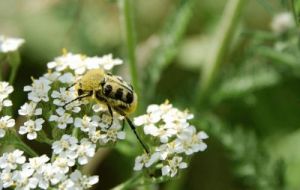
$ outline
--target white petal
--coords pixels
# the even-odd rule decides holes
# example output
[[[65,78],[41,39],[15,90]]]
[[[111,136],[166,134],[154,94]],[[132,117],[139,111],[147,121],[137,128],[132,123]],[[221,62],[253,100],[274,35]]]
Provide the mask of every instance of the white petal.
[[[19,134],[21,134],[22,135],[27,133],[27,127],[23,126],[22,125],[19,129]]]
[[[89,179],[89,183],[90,185],[94,185],[94,184],[98,183],[99,179],[99,177],[97,176],[91,176]]]
[[[162,172],[163,177],[164,176],[169,174],[170,170],[170,167],[169,166],[166,166],[162,167],[162,171],[161,169]]]
[[[158,130],[158,128],[154,125],[146,125],[144,128],[145,135],[146,134],[150,134],[154,136],[157,136]]]
[[[37,137],[37,133],[35,132],[31,133],[29,133],[27,134],[27,138],[30,140],[36,139]]]
[[[126,135],[127,134],[123,131],[121,131],[117,133],[117,138],[122,140],[125,139]]]
[[[1,129],[0,130],[0,138],[4,137],[5,135],[5,130]]]
[[[182,161],[179,165],[179,168],[182,169],[187,168],[187,163],[183,162]]]
[[[207,139],[209,136],[204,132],[202,131],[197,134],[200,139]]]

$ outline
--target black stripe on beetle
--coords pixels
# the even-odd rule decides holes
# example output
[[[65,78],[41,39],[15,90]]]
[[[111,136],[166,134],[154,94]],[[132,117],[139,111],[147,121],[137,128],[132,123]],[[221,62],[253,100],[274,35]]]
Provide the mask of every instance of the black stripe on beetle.
[[[133,94],[129,92],[126,94],[126,101],[124,101],[128,104],[132,103],[133,101]]]
[[[122,88],[118,88],[115,94],[115,98],[119,100],[122,100],[123,94],[123,89]]]
[[[104,88],[104,94],[105,96],[109,96],[109,95],[112,91],[112,86],[110,85],[106,85]]]

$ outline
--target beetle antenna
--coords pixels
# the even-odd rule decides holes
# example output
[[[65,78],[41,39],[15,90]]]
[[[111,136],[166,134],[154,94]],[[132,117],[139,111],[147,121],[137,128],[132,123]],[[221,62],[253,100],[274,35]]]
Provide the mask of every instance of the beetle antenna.
[[[66,90],[68,90],[72,87],[76,85],[76,83],[73,83],[73,84],[67,87]]]
[[[131,128],[138,140],[146,152],[148,155],[149,153],[149,151],[145,144],[144,144],[139,136],[136,131],[135,127],[129,118],[125,116],[125,118],[127,122]]]
[[[90,94],[85,94],[87,95],[80,96],[74,99],[69,102],[65,103],[63,106],[64,110],[66,107],[66,106],[75,101],[80,100],[83,98],[90,96]]]

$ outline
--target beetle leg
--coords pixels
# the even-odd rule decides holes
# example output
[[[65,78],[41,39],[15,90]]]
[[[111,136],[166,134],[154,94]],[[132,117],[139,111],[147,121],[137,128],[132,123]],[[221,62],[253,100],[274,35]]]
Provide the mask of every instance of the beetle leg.
[[[106,104],[108,108],[109,113],[111,117],[111,121],[108,127],[108,129],[112,126],[114,118],[113,116],[113,112],[111,106],[108,104]]]
[[[138,140],[146,152],[148,154],[149,154],[149,150],[148,149],[139,136],[136,131],[135,127],[131,121],[126,115],[125,118],[127,122],[131,128]]]

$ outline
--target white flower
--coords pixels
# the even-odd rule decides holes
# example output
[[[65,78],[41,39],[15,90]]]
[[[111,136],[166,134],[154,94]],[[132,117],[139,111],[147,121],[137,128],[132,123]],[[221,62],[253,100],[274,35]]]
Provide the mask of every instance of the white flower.
[[[7,188],[12,186],[14,183],[13,178],[12,180],[13,175],[11,171],[12,170],[6,169],[4,169],[0,174],[0,184],[3,183],[2,184],[3,188]],[[1,184],[0,186],[0,190],[1,188]]]
[[[55,82],[58,78],[59,77],[62,75],[60,72],[53,72],[49,70],[47,74],[46,72],[43,76],[45,78],[51,82],[51,83]]]
[[[168,143],[160,145],[160,146],[155,149],[156,152],[159,152],[160,156],[161,161],[162,160],[166,160],[168,156],[173,155],[171,154],[177,153],[183,150],[181,148],[176,141],[176,139]]]
[[[94,156],[96,148],[96,145],[90,142],[88,139],[84,138],[82,139],[81,139],[80,143],[77,148],[78,159],[78,163],[81,165],[84,165],[88,163],[89,158],[92,158]]]
[[[126,135],[124,131],[121,130],[121,125],[116,121],[118,120],[114,120],[112,126],[107,125],[109,124],[100,123],[101,130],[102,134],[100,134],[100,139],[99,139],[101,144],[105,144],[109,142],[109,141],[114,142],[115,142],[119,139],[121,140],[125,139]]]
[[[75,160],[73,159],[71,159],[67,156],[69,155],[64,154],[60,154],[60,155],[56,157],[53,163],[53,166],[58,167],[60,171],[61,171],[65,174],[66,173],[70,170],[70,167],[73,167],[75,164]]]
[[[79,170],[75,170],[72,174],[71,172],[70,178],[74,183],[75,184],[75,188],[73,189],[88,189],[92,187],[92,185],[96,184],[99,180],[99,177],[97,176],[93,176],[89,177],[85,175],[82,175],[80,171]]]
[[[84,74],[87,70],[101,68],[105,70],[111,70],[115,65],[119,65],[123,63],[124,62],[120,59],[113,59],[112,55],[111,54],[100,57],[96,56],[92,57],[88,57],[83,55],[64,52],[64,55],[56,58],[55,59],[54,61],[48,63],[47,65],[49,69],[53,69],[58,72],[64,71],[68,68],[72,69],[76,75],[80,75]],[[63,79],[60,81],[68,82],[67,80]],[[72,80],[73,82],[73,78],[72,76]]]
[[[136,157],[135,161],[134,170],[139,171],[137,170],[141,170],[144,167],[149,167],[159,160],[160,156],[160,153],[158,152],[155,153],[150,156],[149,154],[144,154],[140,156]]]
[[[148,125],[144,127],[144,130],[145,134],[149,134],[155,137],[159,137],[162,144],[163,143],[167,143],[170,137],[174,136],[177,133],[175,129],[174,128],[166,127],[163,125],[162,124],[159,128],[154,125]]]
[[[13,91],[14,90],[12,86],[10,86],[8,82],[0,82],[0,100],[2,101],[8,97]]]
[[[183,159],[182,157],[176,156],[174,157],[170,160],[168,160],[168,165],[163,166],[161,170],[162,170],[162,175],[164,176],[168,176],[173,177],[178,173],[178,169],[182,169],[187,168],[187,163],[182,161]]]
[[[51,95],[52,98],[54,98],[53,103],[58,106],[63,106],[75,99],[77,96],[74,88],[69,88],[71,89],[66,90],[66,88],[60,88],[59,91],[54,90]],[[67,110],[71,110],[76,113],[77,113],[82,109],[78,106],[82,103],[78,102],[74,102],[69,104],[68,104],[65,109]]]
[[[277,34],[281,34],[285,32],[294,27],[295,27],[295,22],[292,13],[288,12],[283,12],[278,14],[272,19],[271,26],[272,30]]]
[[[58,108],[56,111],[58,115],[51,115],[49,119],[49,121],[55,121],[57,123],[57,127],[61,129],[65,129],[67,126],[67,124],[73,123],[73,119],[69,113],[65,112],[66,111],[62,108]]]
[[[38,187],[40,187],[42,189],[48,189],[50,185],[55,185],[62,181],[65,176],[63,172],[59,170],[59,168],[52,165],[53,164],[48,163],[46,164],[45,164],[41,167],[39,172],[37,172],[34,176],[34,178],[36,178],[38,182]]]
[[[25,124],[21,126],[19,130],[19,132],[22,136],[23,135],[27,133],[27,138],[30,140],[36,139],[37,138],[37,134],[36,132],[41,130],[42,129],[42,125],[44,122],[45,121],[41,118],[39,118],[35,120],[29,120],[24,123]]]
[[[13,179],[15,182],[16,187],[15,190],[23,190],[36,189],[38,183],[37,179],[31,177],[32,174],[25,169],[23,170],[18,170],[14,172]]]
[[[183,129],[189,126],[188,121],[193,118],[193,115],[187,112],[183,112],[177,109],[172,107],[172,103],[171,105],[167,100],[164,104],[160,105],[155,104],[148,106],[147,110],[147,114],[134,118],[135,125],[139,126],[144,125],[144,134],[149,135],[160,138],[161,143],[167,143],[169,140],[171,138],[178,134],[180,134]]]
[[[169,123],[183,123],[193,118],[193,115],[188,113],[187,111],[183,112],[175,108],[171,108],[173,109],[170,109],[162,115],[162,118],[164,122],[168,124]]]
[[[69,60],[67,60],[71,62],[68,63],[69,69],[70,67],[73,71],[74,69],[75,74],[79,75],[83,75],[81,74],[85,73],[86,69],[87,69],[86,66],[85,61],[84,63],[85,56],[84,56],[77,54],[74,55],[70,53],[68,54],[69,56]],[[70,61],[71,60],[73,61]]]
[[[96,144],[100,139],[101,137],[101,131],[100,130],[96,130],[96,127],[95,129],[91,129],[88,134],[89,135],[89,139],[92,140],[90,141]]]
[[[77,66],[77,65],[81,65],[83,57],[80,54],[64,53],[64,55],[56,58],[55,59],[53,62],[49,62],[47,65],[49,69],[54,69],[59,72],[64,70],[72,65]]]
[[[65,152],[68,157],[75,159],[77,157],[74,154],[77,149],[78,139],[72,136],[68,135],[63,135],[61,139],[59,141],[55,141],[52,145],[52,147],[54,154],[62,154],[60,153]]]
[[[33,80],[32,86],[26,86],[24,87],[24,91],[30,91],[28,94],[28,99],[33,101],[36,102],[44,101],[45,102],[49,101],[48,93],[51,88],[49,85],[51,84],[51,81],[50,81],[44,77],[40,77],[39,79],[35,80]]]
[[[90,132],[88,131],[92,130],[98,126],[98,123],[100,119],[99,117],[94,117],[92,118],[85,115],[84,114],[83,118],[75,118],[74,126],[81,129],[81,131],[86,132]]]
[[[75,77],[72,73],[68,72],[69,73],[65,73],[58,78],[59,81],[63,83],[71,84],[75,83]]]
[[[19,115],[21,115],[31,117],[35,115],[41,115],[42,113],[42,109],[40,108],[36,108],[37,104],[36,102],[29,101],[31,102],[27,103],[26,103],[23,105],[21,107],[18,111]]]
[[[26,159],[23,155],[24,152],[17,149],[12,152],[8,153],[4,153],[0,158],[0,168],[2,169],[6,169],[13,170],[17,168],[17,165],[24,164],[26,160]]]
[[[146,126],[152,128],[152,127],[156,127],[156,124],[160,121],[161,117],[158,115],[154,114],[146,115],[148,114],[140,116],[134,118],[134,123],[136,126],[140,126],[144,125],[146,128]]]
[[[74,185],[75,185],[73,181],[71,179],[67,179],[63,181],[63,182],[58,185],[58,190],[73,190],[74,189]]]
[[[185,129],[185,130],[175,141],[178,147],[176,151],[179,153],[180,153],[184,152],[186,155],[190,155],[196,152],[203,151],[207,148],[207,146],[203,141],[203,140],[208,138],[208,135],[204,132],[203,131],[198,133],[196,133],[196,129],[192,126],[188,127],[190,128]]]
[[[107,111],[107,106],[102,104],[94,104],[92,107],[93,111],[96,112],[102,112]]]
[[[28,167],[34,169],[36,171],[40,170],[40,168],[50,160],[48,156],[44,155],[42,155],[42,156],[30,158],[29,159]]]
[[[25,41],[24,39],[18,38],[9,38],[2,35],[0,37],[0,52],[5,53],[6,53],[18,50],[18,49]]]
[[[123,63],[123,61],[122,60],[117,58],[118,59],[113,59],[112,54],[110,54],[102,56],[101,60],[100,65],[104,70],[111,70],[115,65],[119,65]]]
[[[96,69],[101,68],[102,61],[102,57],[95,56],[93,57],[88,57],[84,60],[87,68],[87,69],[91,70],[89,69]]]
[[[13,87],[8,84],[10,83],[6,82],[0,82],[0,112],[2,109],[4,105],[4,107],[8,107],[12,106],[12,101],[8,99],[5,98],[8,98],[9,94],[11,94],[13,91]]]
[[[187,168],[187,163],[181,161],[195,152],[204,151],[208,146],[202,141],[208,138],[208,135],[204,132],[197,133],[196,128],[188,123],[194,116],[187,111],[182,111],[174,107],[167,101],[160,105],[153,104],[148,106],[146,114],[134,118],[134,122],[136,126],[143,126],[144,134],[152,136],[153,144],[157,147],[151,148],[155,152],[149,155],[145,154],[136,158],[134,170],[140,170],[144,167],[156,166],[160,168],[162,164],[162,174],[173,177],[178,173],[178,169]]]
[[[7,99],[3,101],[0,101],[0,111],[1,111],[3,107],[8,107],[12,106],[12,101]]]
[[[15,123],[15,120],[10,118],[12,117],[10,116],[4,116],[0,118],[0,138],[4,137],[6,132],[5,132],[7,128],[11,128],[14,127]]]

